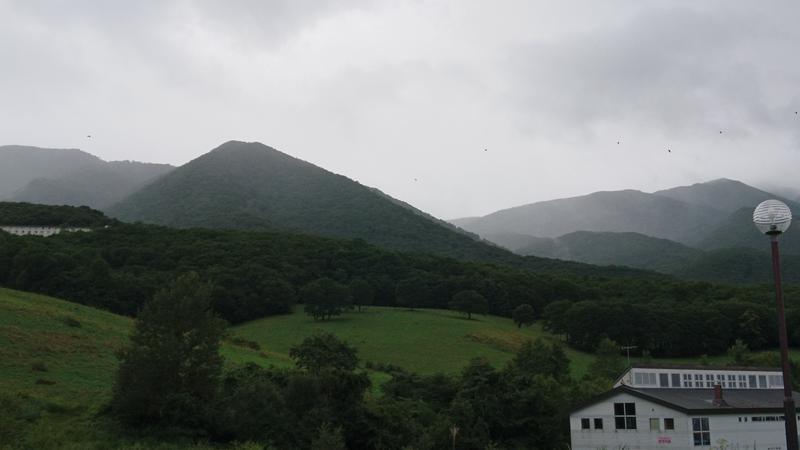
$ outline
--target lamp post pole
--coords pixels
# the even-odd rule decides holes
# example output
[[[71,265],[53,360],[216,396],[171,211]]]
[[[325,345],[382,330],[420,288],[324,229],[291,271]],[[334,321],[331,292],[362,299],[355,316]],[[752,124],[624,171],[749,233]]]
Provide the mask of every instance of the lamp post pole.
[[[774,272],[776,306],[777,310],[779,338],[781,357],[783,378],[784,394],[784,400],[785,428],[788,450],[798,450],[798,437],[796,407],[794,403],[788,351],[788,344],[783,297],[778,240],[778,233],[770,234],[773,274]]]
[[[753,221],[756,227],[770,238],[772,263],[775,286],[775,293],[783,380],[784,397],[783,401],[784,409],[786,441],[788,450],[798,450],[798,439],[796,406],[793,398],[792,381],[789,363],[788,344],[782,286],[778,237],[789,228],[793,216],[788,206],[779,200],[766,200],[757,206],[753,214]]]

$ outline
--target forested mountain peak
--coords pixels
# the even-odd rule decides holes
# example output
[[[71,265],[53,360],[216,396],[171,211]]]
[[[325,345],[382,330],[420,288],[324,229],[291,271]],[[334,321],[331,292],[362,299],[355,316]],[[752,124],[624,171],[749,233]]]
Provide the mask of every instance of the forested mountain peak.
[[[257,142],[229,141],[166,175],[108,210],[110,214],[123,220],[138,221],[181,227],[195,226],[234,229],[268,229],[294,231],[342,238],[361,239],[374,244],[398,250],[425,252],[472,259],[514,258],[509,252],[477,240],[453,229],[373,189]]]

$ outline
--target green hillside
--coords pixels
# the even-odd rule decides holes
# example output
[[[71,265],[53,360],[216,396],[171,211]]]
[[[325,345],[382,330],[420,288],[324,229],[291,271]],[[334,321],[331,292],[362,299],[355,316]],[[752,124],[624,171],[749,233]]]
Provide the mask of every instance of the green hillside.
[[[55,149],[16,145],[2,145],[0,149],[0,199],[6,199],[35,179],[40,178],[54,178],[78,169],[102,164],[102,160],[91,154],[75,149]]]
[[[733,213],[721,224],[708,232],[703,240],[698,243],[696,247],[707,250],[713,250],[734,247],[745,247],[769,252],[770,245],[767,237],[759,233],[752,221],[754,206],[742,208]],[[782,253],[800,255],[800,228],[795,223],[780,238],[780,246]],[[786,203],[796,214],[800,214],[800,204],[790,202]]]
[[[351,180],[285,154],[262,144],[231,141],[173,171],[108,210],[111,215],[126,221],[140,221],[172,226],[296,231],[334,237],[354,239],[358,238],[377,245],[403,251],[426,252],[473,259],[509,256],[506,251],[481,242],[433,221],[371,189]]]
[[[771,193],[753,187],[739,181],[722,178],[703,183],[697,183],[690,186],[683,186],[654,192],[654,194],[671,198],[726,213],[731,213],[743,207],[753,208],[762,201],[773,198],[782,199]]]
[[[541,240],[518,250],[522,254],[571,260],[599,265],[621,265],[667,273],[673,273],[701,256],[703,252],[669,240],[656,238],[637,233],[587,232],[573,232],[552,240]]]
[[[15,192],[10,198],[18,201],[57,205],[89,206],[93,208],[104,208],[116,203],[155,179],[173,169],[171,165],[143,163],[131,161],[117,161],[109,162],[101,161],[100,163],[67,172],[51,178],[37,178],[31,181],[23,188]]]
[[[667,197],[631,190],[597,192],[583,196],[544,201],[497,211],[484,217],[453,221],[454,224],[484,237],[513,234],[553,238],[577,231],[612,232],[635,232],[688,244],[697,240],[700,233],[723,219],[725,214],[715,210]]]
[[[287,354],[291,346],[319,330],[332,332],[357,347],[362,361],[400,366],[408,370],[423,374],[444,373],[458,373],[473,357],[484,357],[498,367],[506,363],[525,340],[538,338],[555,339],[552,335],[542,331],[540,326],[518,329],[511,319],[492,316],[474,316],[472,321],[455,312],[444,310],[409,310],[396,308],[374,307],[360,313],[354,312],[330,321],[316,322],[298,307],[294,314],[266,318],[246,323],[235,328],[234,334],[259,343],[265,348],[280,354]],[[592,357],[585,353],[568,350],[573,375],[580,376],[585,372]]]
[[[167,449],[212,447],[188,441],[162,441],[155,437],[143,438],[123,434],[102,412],[109,399],[117,363],[114,352],[124,345],[133,323],[132,319],[48,297],[0,288],[0,448],[70,449],[152,448]],[[483,356],[497,366],[503,365],[523,339],[546,335],[536,328],[517,329],[508,319],[481,317],[468,321],[451,312],[419,310],[415,312],[386,308],[372,308],[364,313],[352,313],[341,319],[317,324],[300,313],[252,322],[232,329],[222,349],[227,366],[250,361],[263,365],[290,366],[287,349],[318,329],[332,331],[357,347],[363,366],[366,362],[394,364],[426,374],[440,372],[455,374],[473,357]],[[569,351],[574,374],[583,373],[591,359],[590,355]],[[371,378],[378,384],[389,377],[381,372],[369,371]],[[253,341],[260,343],[262,348],[253,350]]]
[[[98,211],[85,207],[63,206],[51,206],[27,203],[9,202],[0,202],[0,225],[31,225],[54,226],[97,227],[105,226],[114,222]]]
[[[93,208],[99,208],[108,206],[119,201],[155,178],[173,169],[171,165],[163,164],[142,163],[133,161],[116,161],[108,162],[88,153],[75,149],[57,149],[10,145],[0,147],[0,200],[6,200],[57,205],[89,206]]]
[[[175,446],[119,437],[106,419],[98,415],[109,398],[117,363],[115,353],[126,341],[133,324],[132,319],[54,298],[0,288],[0,450],[15,442],[20,448],[41,449],[61,448],[84,449],[129,448],[161,448],[165,449],[195,447],[186,443]],[[253,361],[263,364],[281,364],[281,360],[265,352],[260,352],[228,342],[223,345],[223,354],[229,363]]]

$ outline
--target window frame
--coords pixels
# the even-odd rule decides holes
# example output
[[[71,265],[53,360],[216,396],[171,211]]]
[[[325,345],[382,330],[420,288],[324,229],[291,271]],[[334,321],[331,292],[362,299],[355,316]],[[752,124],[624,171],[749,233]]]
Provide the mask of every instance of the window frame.
[[[613,404],[614,420],[615,430],[637,430],[636,415],[636,407],[635,402],[614,402]],[[618,413],[622,412],[622,414]]]

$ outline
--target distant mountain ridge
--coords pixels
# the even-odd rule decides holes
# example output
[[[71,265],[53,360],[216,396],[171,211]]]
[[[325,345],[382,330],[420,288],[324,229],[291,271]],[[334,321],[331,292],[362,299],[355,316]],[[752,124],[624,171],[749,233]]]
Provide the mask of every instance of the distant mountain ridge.
[[[703,231],[723,220],[726,214],[720,211],[663,196],[632,190],[597,192],[583,196],[539,202],[503,210],[478,218],[452,221],[456,225],[485,237],[500,234],[516,234],[552,238],[577,231],[614,232],[634,232],[690,244],[700,239]]]
[[[769,282],[769,271],[761,267],[768,256],[768,241],[752,225],[752,211],[757,204],[766,199],[774,198],[784,201],[793,211],[800,212],[800,204],[735,180],[719,179],[708,182],[668,189],[649,194],[632,191],[601,192],[574,198],[542,202],[502,211],[483,217],[451,221],[519,254],[567,260],[599,265],[621,265],[691,278],[725,282]],[[800,238],[790,229],[781,239],[781,251],[788,262],[800,257]],[[648,215],[685,232],[683,240],[658,238],[658,229],[652,227],[652,222],[638,220]],[[567,232],[553,237],[532,234],[538,232],[552,232],[552,228],[542,227],[548,223],[566,223],[565,229],[582,227],[596,229]],[[800,264],[790,263],[783,268],[786,280],[800,281]],[[706,214],[695,215],[689,225],[681,209],[658,199],[666,199],[685,205],[683,211],[705,210]],[[511,217],[517,220],[510,233],[505,222]],[[609,217],[619,218],[619,225],[613,227]],[[619,228],[615,231],[597,231],[598,228]],[[662,212],[648,213],[653,209],[665,208]],[[592,198],[602,200],[591,205]],[[608,206],[606,212],[597,210]],[[638,231],[624,231],[633,228]]]
[[[103,208],[117,202],[156,178],[172,170],[172,166],[164,164],[155,164],[130,161],[117,161],[107,162],[95,156],[77,149],[53,149],[25,146],[0,146],[0,198],[15,201],[55,205],[89,206],[93,208]]]

